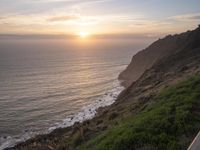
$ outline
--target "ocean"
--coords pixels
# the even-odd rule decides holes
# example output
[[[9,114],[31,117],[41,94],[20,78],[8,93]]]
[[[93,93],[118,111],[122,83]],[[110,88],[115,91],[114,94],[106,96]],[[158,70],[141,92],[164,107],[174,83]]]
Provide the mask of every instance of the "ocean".
[[[148,43],[147,41],[139,42],[135,42],[131,40],[120,40],[102,39],[91,44],[89,41],[74,41],[63,39],[37,39],[5,38],[0,40],[0,150],[13,145],[19,142],[24,141],[36,135],[50,132],[56,128],[69,126],[78,121],[82,121],[94,117],[96,108],[112,104],[115,100],[117,96],[123,89],[117,79],[119,74],[129,63],[132,57],[136,52],[144,47]]]

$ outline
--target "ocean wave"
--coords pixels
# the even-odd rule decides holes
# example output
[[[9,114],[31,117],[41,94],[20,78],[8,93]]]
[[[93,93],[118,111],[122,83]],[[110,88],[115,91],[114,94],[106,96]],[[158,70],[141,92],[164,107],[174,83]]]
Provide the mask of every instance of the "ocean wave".
[[[96,100],[91,104],[83,107],[80,111],[80,112],[74,115],[68,116],[60,122],[62,123],[56,123],[47,130],[42,132],[26,131],[20,135],[11,137],[11,136],[4,137],[0,137],[0,143],[2,143],[0,146],[0,150],[2,150],[6,148],[15,146],[18,143],[23,142],[39,134],[45,134],[49,133],[58,128],[63,128],[71,126],[75,123],[77,122],[81,122],[80,123],[86,120],[92,119],[96,114],[98,108],[108,106],[114,103],[117,98],[118,94],[125,88],[119,85],[121,84],[117,84],[113,89],[108,92],[104,94]]]
[[[97,111],[98,108],[108,106],[114,103],[116,99],[119,94],[124,88],[122,86],[118,86],[116,87],[110,91],[106,93],[101,97],[97,99],[94,103],[84,107],[82,109],[79,113],[73,116],[68,116],[68,117],[64,119],[62,123],[57,123],[53,126],[49,128],[49,131],[52,131],[57,128],[62,128],[71,126],[76,122],[83,122],[83,121],[91,119],[96,115]]]

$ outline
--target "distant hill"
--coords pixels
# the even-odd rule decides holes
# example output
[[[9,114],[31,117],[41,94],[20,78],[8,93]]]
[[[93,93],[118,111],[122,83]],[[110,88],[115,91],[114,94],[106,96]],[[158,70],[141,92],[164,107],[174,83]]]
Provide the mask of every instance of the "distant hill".
[[[164,57],[167,57],[176,53],[183,50],[190,50],[196,48],[200,46],[200,25],[198,28],[192,31],[188,31],[184,33],[180,34],[173,35],[169,35],[162,39],[160,39],[155,42],[145,49],[139,52],[135,55],[133,57],[131,62],[128,66],[119,76],[119,80],[123,80],[122,84],[126,86],[126,87],[130,85],[130,84],[138,79],[144,72],[145,71],[151,67],[155,62]]]
[[[157,41],[147,48],[134,56],[131,63],[124,72],[120,75],[120,79],[123,79],[125,84],[129,85],[118,97],[115,103],[108,107],[100,108],[97,115],[93,119],[84,121],[83,123],[76,123],[70,127],[57,129],[51,133],[46,135],[40,135],[25,142],[21,143],[14,147],[6,150],[94,150],[151,150],[155,149],[164,150],[186,150],[200,129],[200,42],[200,26],[197,29],[173,36],[168,36],[163,39]],[[135,74],[138,70],[139,73]]]

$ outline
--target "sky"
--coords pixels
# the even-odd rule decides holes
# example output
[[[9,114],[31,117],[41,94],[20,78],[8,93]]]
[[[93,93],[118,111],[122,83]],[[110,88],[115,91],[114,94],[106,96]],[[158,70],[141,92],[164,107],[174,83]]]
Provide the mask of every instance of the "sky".
[[[0,0],[0,34],[62,34],[75,35],[82,34],[83,37],[85,34],[98,35],[114,34],[125,35],[135,35],[139,36],[144,34],[150,36],[169,33],[177,33],[196,28],[200,21],[200,0]]]

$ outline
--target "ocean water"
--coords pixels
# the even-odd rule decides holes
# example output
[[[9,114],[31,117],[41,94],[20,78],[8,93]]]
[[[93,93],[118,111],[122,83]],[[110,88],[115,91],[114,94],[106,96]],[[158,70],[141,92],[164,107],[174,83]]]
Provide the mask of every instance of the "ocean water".
[[[120,72],[127,66],[130,61],[132,56],[146,44],[144,43],[135,43],[132,41],[111,41],[107,40],[96,41],[92,44],[86,41],[84,42],[71,41],[62,39],[58,40],[52,39],[1,39],[0,44],[0,150],[26,140],[34,135],[49,132],[56,128],[69,126],[77,121],[81,121],[94,117],[95,111],[98,107],[112,104],[122,89],[117,78]]]

